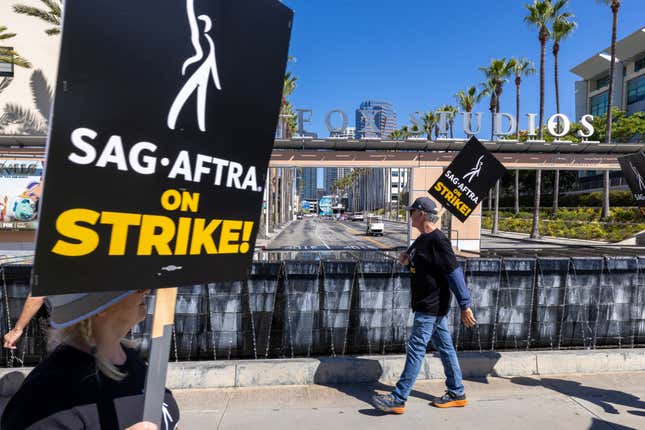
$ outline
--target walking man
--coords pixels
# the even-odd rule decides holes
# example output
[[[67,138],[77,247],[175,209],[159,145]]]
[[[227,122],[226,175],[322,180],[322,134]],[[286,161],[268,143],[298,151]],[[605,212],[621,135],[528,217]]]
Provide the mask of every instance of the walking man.
[[[426,352],[427,345],[430,341],[439,352],[446,377],[447,391],[443,396],[434,400],[431,405],[442,408],[463,406],[467,404],[460,367],[447,324],[447,315],[451,298],[451,290],[455,295],[461,309],[462,323],[468,327],[475,325],[476,321],[470,308],[470,296],[466,286],[463,272],[456,259],[450,241],[435,225],[439,220],[436,204],[429,197],[419,197],[411,206],[407,207],[413,227],[419,231],[420,235],[410,247],[399,255],[400,263],[409,267],[411,274],[411,305],[414,312],[414,322],[408,343],[405,367],[392,394],[376,395],[372,399],[375,407],[385,412],[400,414],[405,413],[405,404],[421,368]]]

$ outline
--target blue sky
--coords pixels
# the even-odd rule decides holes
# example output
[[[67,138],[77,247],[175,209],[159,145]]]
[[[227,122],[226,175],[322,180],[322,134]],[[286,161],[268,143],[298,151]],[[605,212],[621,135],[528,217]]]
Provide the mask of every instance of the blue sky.
[[[326,113],[334,108],[347,112],[350,126],[354,126],[354,111],[362,100],[380,99],[392,102],[398,115],[399,127],[409,123],[410,112],[432,110],[443,104],[455,104],[453,93],[483,81],[483,74],[478,68],[489,64],[492,58],[511,57],[528,57],[539,67],[539,43],[536,30],[523,23],[525,0],[498,0],[494,2],[479,0],[444,1],[410,0],[399,2],[377,0],[327,1],[283,0],[295,13],[290,52],[297,60],[288,67],[298,78],[298,86],[291,99],[295,107],[313,109],[312,123],[307,125],[308,131],[318,132],[321,137],[329,136],[324,121]],[[575,113],[573,88],[576,77],[568,70],[611,44],[611,10],[593,0],[569,0],[569,9],[575,16],[578,27],[573,35],[562,43],[559,57],[561,111],[573,118]],[[622,38],[645,25],[645,0],[624,0],[620,9],[618,25],[618,39]],[[522,113],[539,112],[539,79],[537,74],[525,79],[522,89]],[[556,112],[553,82],[553,59],[550,43],[547,48],[545,115]],[[502,111],[515,112],[515,88],[512,82],[505,87],[501,103]],[[475,110],[487,113],[488,100],[484,100]],[[457,134],[461,134],[461,121],[457,121]],[[525,116],[520,126],[526,128]]]

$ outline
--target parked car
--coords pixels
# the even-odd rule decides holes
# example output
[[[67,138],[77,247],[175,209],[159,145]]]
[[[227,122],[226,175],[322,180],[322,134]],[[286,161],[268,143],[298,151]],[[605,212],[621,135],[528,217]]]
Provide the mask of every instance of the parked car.
[[[299,220],[303,219],[303,214],[302,212],[298,212],[296,216],[297,220]]]
[[[364,215],[360,212],[354,212],[351,217],[351,221],[364,221]]]
[[[366,233],[368,235],[383,235],[384,228],[384,224],[380,217],[374,216],[369,216],[367,220],[367,224]]]

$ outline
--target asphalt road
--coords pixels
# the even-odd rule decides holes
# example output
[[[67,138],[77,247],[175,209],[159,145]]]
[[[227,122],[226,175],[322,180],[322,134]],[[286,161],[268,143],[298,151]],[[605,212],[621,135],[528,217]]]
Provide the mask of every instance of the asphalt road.
[[[268,245],[267,250],[293,250],[304,251],[309,250],[313,251],[332,250],[382,250],[402,248],[406,246],[407,238],[407,224],[384,221],[384,236],[368,236],[366,233],[367,223],[358,221],[338,221],[322,218],[312,217],[294,221],[272,241]]]

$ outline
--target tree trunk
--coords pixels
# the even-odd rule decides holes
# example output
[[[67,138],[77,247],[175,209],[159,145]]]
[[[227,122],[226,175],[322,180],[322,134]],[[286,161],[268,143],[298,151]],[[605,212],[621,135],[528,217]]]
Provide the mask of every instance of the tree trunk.
[[[540,207],[541,185],[541,171],[539,168],[536,172],[535,187],[534,198],[533,219],[533,223],[530,238],[535,239],[540,238],[539,227],[539,211]]]
[[[616,42],[617,20],[618,10],[620,6],[620,2],[614,1],[612,4],[613,21],[612,26],[611,51],[610,74],[609,80],[608,97],[606,133],[606,143],[611,143],[612,125],[612,108],[613,86],[614,81],[615,55]]]
[[[560,172],[559,170],[555,170],[555,177],[553,187],[553,199],[552,218],[556,218],[559,207],[558,205],[559,189],[560,176]]]
[[[545,75],[544,67],[545,63],[545,56],[546,38],[540,38],[541,45],[540,64],[540,86],[539,109],[539,139],[543,141],[544,108],[544,97]]]
[[[400,217],[400,202],[402,194],[401,191],[401,169],[397,168],[398,175],[397,182],[397,205],[396,220],[399,221]]]
[[[519,213],[519,170],[515,170],[515,185],[514,189],[515,199],[514,208],[514,212],[517,216]]]
[[[602,209],[601,218],[609,218],[610,214],[610,202],[609,197],[610,179],[609,170],[605,170],[603,173],[603,204]]]
[[[554,60],[554,80],[555,86],[556,108],[556,113],[560,113],[559,91],[558,70],[558,59],[559,45],[555,44],[553,48]],[[558,116],[557,123],[557,130],[559,134],[561,130],[561,126],[560,119]],[[559,175],[558,171],[555,172]],[[558,139],[560,138],[555,138]]]
[[[520,125],[519,121],[520,111],[520,85],[521,81],[519,77],[517,77],[516,80],[516,124],[517,130],[516,137],[519,142],[520,136]]]
[[[495,188],[495,193],[494,214],[493,221],[492,234],[498,234],[499,230],[499,201],[500,187],[500,183],[499,179],[496,183]]]
[[[492,96],[491,94],[491,99],[489,107],[489,111],[491,112],[491,142],[494,141],[494,137],[495,109],[496,104],[495,93],[493,92]]]

